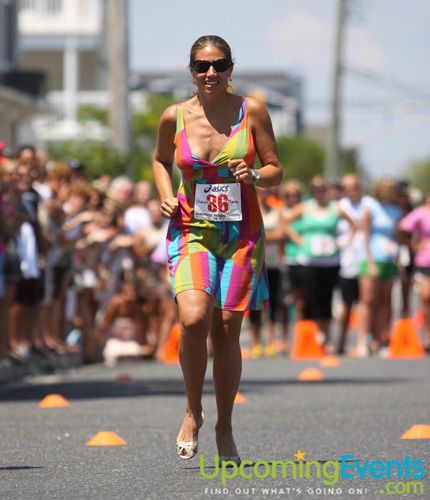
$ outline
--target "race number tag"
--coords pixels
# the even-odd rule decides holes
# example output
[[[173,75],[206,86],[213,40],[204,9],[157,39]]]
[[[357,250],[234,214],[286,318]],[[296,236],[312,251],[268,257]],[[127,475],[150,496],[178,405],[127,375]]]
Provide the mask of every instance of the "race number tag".
[[[379,239],[380,246],[382,250],[387,257],[396,257],[398,253],[399,249],[399,247],[397,243],[389,238],[385,236],[381,235]]]
[[[195,194],[194,217],[199,220],[206,220],[219,222],[224,221],[238,221],[242,220],[240,183],[224,183],[222,184],[196,184]]]
[[[311,250],[312,256],[317,257],[325,257],[333,255],[336,251],[336,243],[334,238],[330,236],[326,235],[313,235],[311,238]]]

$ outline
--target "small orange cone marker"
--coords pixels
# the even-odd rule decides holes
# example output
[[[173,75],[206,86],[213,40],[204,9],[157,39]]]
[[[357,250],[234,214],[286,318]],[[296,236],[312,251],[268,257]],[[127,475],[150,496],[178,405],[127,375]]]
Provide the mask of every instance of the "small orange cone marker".
[[[172,327],[169,333],[169,335],[165,345],[162,359],[165,364],[175,364],[179,363],[179,351],[180,331],[180,327],[179,323],[175,323]]]
[[[62,395],[58,394],[50,394],[43,398],[39,403],[39,407],[44,408],[52,408],[69,407],[70,405],[69,403]]]
[[[91,439],[85,443],[87,447],[88,446],[123,446],[128,444],[114,432],[97,432]]]
[[[314,321],[306,320],[301,320],[296,323],[294,340],[291,355],[291,359],[296,360],[308,360],[319,359],[323,357],[325,353],[322,345],[318,341],[317,337],[318,333],[318,329],[317,325]]]
[[[133,378],[130,375],[126,374],[121,374],[123,375],[119,375],[115,380],[115,382],[123,384],[128,384],[133,382]]]
[[[324,367],[337,367],[340,365],[340,361],[338,357],[334,355],[327,355],[329,356],[324,356],[320,361],[320,365]]]
[[[425,358],[425,351],[420,341],[418,333],[412,321],[408,319],[400,319],[395,322],[392,333],[391,334],[389,348],[389,359],[418,359]]]
[[[430,425],[421,424],[418,424],[414,425],[404,433],[401,437],[401,439],[430,439]]]
[[[420,329],[424,327],[424,317],[422,312],[420,311],[416,311],[412,318],[412,320],[415,326]]]
[[[299,374],[298,379],[302,381],[318,381],[323,380],[324,377],[322,372],[317,369],[313,368],[308,368],[310,369],[306,369]]]
[[[247,399],[244,395],[239,392],[237,392],[234,400],[234,404],[242,404],[247,402]]]

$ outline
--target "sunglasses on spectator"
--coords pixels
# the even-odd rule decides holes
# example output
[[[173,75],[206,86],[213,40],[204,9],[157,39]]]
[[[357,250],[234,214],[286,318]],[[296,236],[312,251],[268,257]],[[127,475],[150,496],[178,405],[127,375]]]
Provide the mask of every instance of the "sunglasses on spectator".
[[[193,61],[190,65],[191,65],[192,69],[198,73],[205,73],[209,70],[211,66],[215,69],[215,71],[220,73],[224,72],[231,67],[232,63],[229,59],[218,59],[213,61],[203,60],[197,60]]]

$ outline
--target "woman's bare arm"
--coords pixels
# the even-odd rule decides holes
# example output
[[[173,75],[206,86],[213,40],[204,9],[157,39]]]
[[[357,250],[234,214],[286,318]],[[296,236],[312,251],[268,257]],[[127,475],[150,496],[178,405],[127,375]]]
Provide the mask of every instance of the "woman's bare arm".
[[[178,199],[173,195],[172,180],[172,164],[175,147],[174,140],[176,129],[176,112],[177,108],[174,104],[166,109],[160,119],[156,144],[154,152],[152,165],[155,183],[160,197],[161,203],[160,209],[163,216],[170,219],[176,212],[178,208]]]
[[[262,165],[259,170],[260,178],[257,184],[260,187],[270,187],[278,185],[282,181],[283,175],[283,169],[280,162],[271,120],[269,114],[265,105],[256,99],[247,98],[247,107],[251,130],[258,156]],[[230,161],[228,166],[232,169],[234,176],[238,179],[249,184],[254,183],[254,179],[250,172],[250,167],[243,160],[235,159]]]

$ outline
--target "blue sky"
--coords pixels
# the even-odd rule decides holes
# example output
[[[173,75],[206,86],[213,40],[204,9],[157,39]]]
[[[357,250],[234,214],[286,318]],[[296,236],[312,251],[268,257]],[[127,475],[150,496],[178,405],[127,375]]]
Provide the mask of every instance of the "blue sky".
[[[412,159],[430,156],[430,0],[351,0],[347,22],[344,64],[347,68],[343,82],[343,121],[342,140],[345,145],[357,145],[360,149],[362,161],[372,176],[392,174],[400,177]],[[163,0],[156,2],[141,0],[130,0],[131,35],[130,46],[132,70],[186,68],[189,49],[197,37],[203,34],[219,34],[231,44],[237,68],[286,70],[301,75],[304,82],[305,118],[308,123],[324,123],[328,118],[335,10],[335,0],[218,0],[210,3],[199,0]]]

